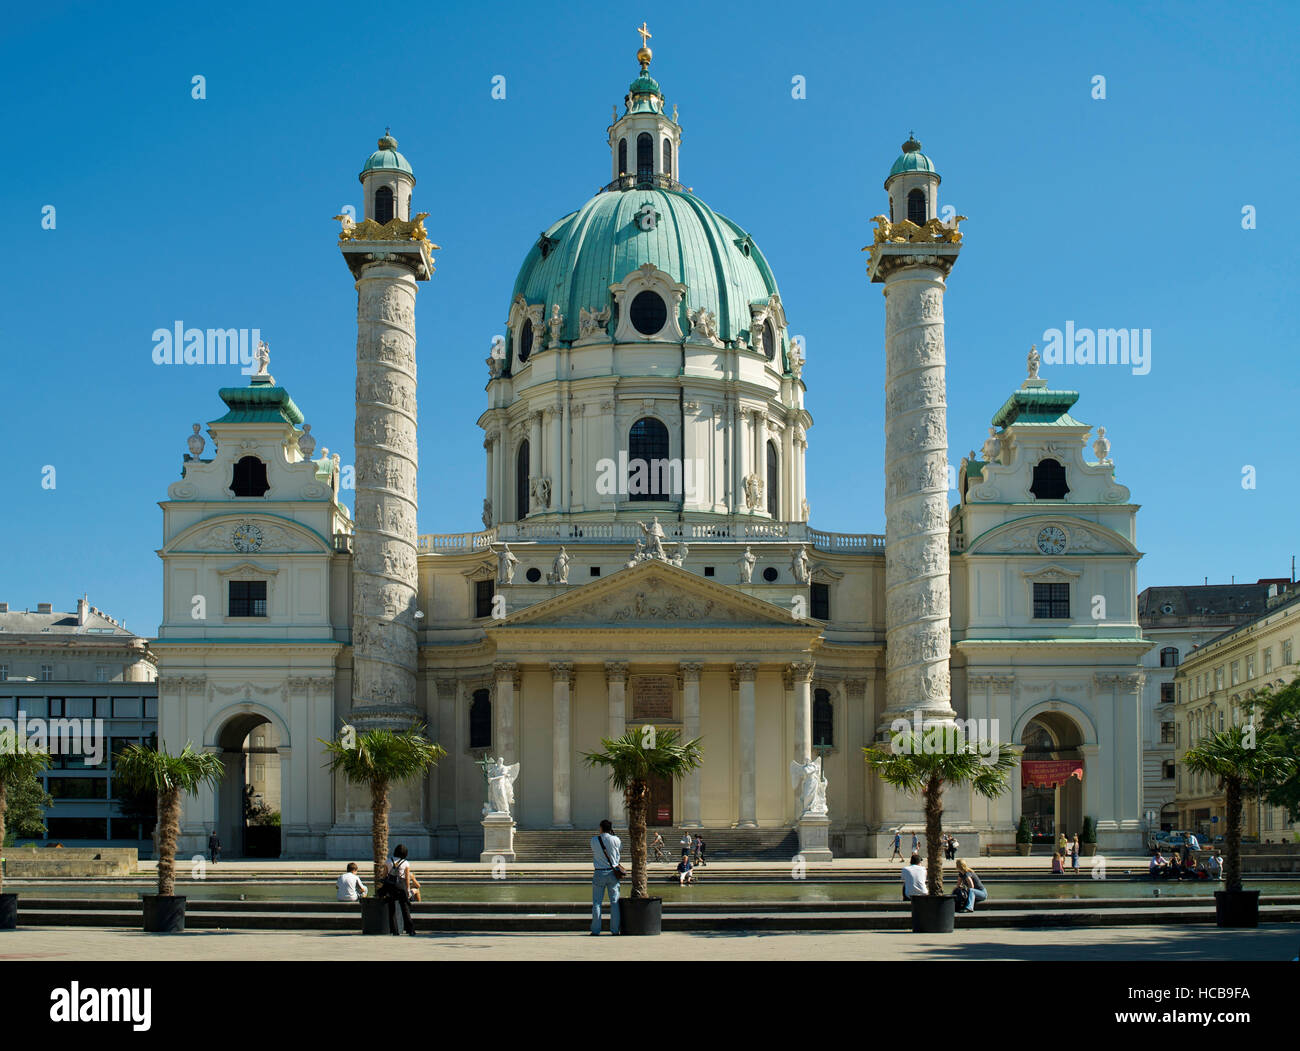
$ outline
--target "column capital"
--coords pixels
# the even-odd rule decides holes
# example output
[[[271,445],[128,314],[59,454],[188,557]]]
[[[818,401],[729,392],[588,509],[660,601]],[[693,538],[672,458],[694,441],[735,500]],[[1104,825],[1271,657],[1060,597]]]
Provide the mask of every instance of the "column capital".
[[[454,678],[440,677],[435,679],[435,686],[437,693],[441,696],[454,698],[456,693],[459,681]]]
[[[519,667],[517,662],[513,661],[497,661],[493,663],[494,678],[498,683],[508,678],[513,683],[517,683],[519,679]]]
[[[858,700],[865,697],[867,680],[859,678],[844,679],[843,686],[846,697],[851,700]]]
[[[550,663],[550,668],[554,682],[562,682],[567,683],[571,681],[573,669],[572,662],[566,661],[555,661]]]
[[[967,674],[967,686],[972,687],[990,687],[1001,690],[1008,690],[1015,684],[1015,676],[1006,674]]]
[[[1145,676],[1141,674],[1111,674],[1099,673],[1094,676],[1094,680],[1099,687],[1117,687],[1121,689],[1135,690],[1140,689],[1143,684]]]
[[[733,679],[736,683],[744,682],[754,682],[759,666],[758,662],[738,662],[733,665],[732,673]]]
[[[678,673],[679,682],[683,683],[687,682],[698,683],[703,669],[703,662],[684,661],[679,663],[678,669]]]
[[[604,664],[606,679],[608,683],[619,682],[626,683],[628,675],[628,662],[624,661],[606,661]]]
[[[785,673],[791,683],[797,682],[810,683],[814,674],[815,666],[814,662],[808,661],[795,661],[786,666]]]

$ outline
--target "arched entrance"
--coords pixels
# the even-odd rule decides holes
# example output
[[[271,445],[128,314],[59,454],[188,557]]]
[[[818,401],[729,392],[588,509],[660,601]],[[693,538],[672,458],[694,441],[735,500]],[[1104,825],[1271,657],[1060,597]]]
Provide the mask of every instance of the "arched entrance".
[[[1029,819],[1035,843],[1054,843],[1060,834],[1070,837],[1082,830],[1084,789],[1082,781],[1070,772],[1083,766],[1082,734],[1073,720],[1059,712],[1043,712],[1029,721],[1021,735],[1021,814]]]
[[[281,850],[281,772],[279,731],[266,717],[255,713],[242,713],[232,717],[222,728],[217,738],[225,768],[217,793],[216,831],[222,843],[223,855],[230,857],[279,857]]]

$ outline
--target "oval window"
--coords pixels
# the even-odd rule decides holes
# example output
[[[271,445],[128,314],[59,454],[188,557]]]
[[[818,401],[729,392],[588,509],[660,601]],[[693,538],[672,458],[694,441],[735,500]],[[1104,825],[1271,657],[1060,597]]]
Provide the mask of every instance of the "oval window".
[[[530,318],[525,321],[521,331],[519,343],[519,359],[521,363],[526,362],[530,355],[533,344],[533,326]]]
[[[667,319],[667,307],[662,297],[655,292],[646,290],[640,293],[633,299],[630,309],[630,319],[634,328],[643,335],[652,336],[660,332],[665,326]]]
[[[765,321],[762,332],[762,343],[764,353],[768,361],[774,361],[776,354],[776,337],[773,325],[770,321]]]

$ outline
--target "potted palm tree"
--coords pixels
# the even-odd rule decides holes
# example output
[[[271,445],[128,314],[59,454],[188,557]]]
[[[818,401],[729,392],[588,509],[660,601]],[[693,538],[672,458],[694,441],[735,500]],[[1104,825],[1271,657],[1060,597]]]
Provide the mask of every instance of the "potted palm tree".
[[[422,723],[401,732],[383,729],[368,730],[359,734],[349,727],[335,740],[319,742],[325,746],[329,769],[334,773],[341,772],[349,783],[369,788],[371,800],[374,887],[378,888],[383,878],[388,856],[390,793],[391,786],[419,779],[447,754],[441,746],[428,740]],[[362,934],[389,934],[387,905],[373,894],[362,899]]]
[[[1279,740],[1272,736],[1256,739],[1253,723],[1209,733],[1182,758],[1189,771],[1216,776],[1225,795],[1224,870],[1225,890],[1215,892],[1217,926],[1229,928],[1252,928],[1258,925],[1259,890],[1246,891],[1242,886],[1240,851],[1244,792],[1268,792],[1286,780],[1295,769],[1296,759],[1281,752]]]
[[[884,782],[908,793],[921,793],[926,827],[926,895],[912,895],[912,931],[918,933],[948,933],[954,930],[955,899],[944,894],[942,844],[943,791],[947,785],[969,785],[981,796],[994,799],[1008,789],[1008,774],[1017,762],[1018,751],[1011,745],[998,743],[996,753],[984,756],[948,723],[929,723],[919,735],[907,730],[894,735],[888,747],[874,746],[863,749],[868,764]]]
[[[175,854],[183,797],[194,794],[201,786],[218,787],[224,768],[221,758],[213,753],[197,750],[189,741],[177,756],[160,749],[133,744],[122,750],[114,760],[117,777],[128,786],[140,791],[156,791],[158,799],[157,826],[157,895],[143,895],[143,930],[154,933],[178,933],[184,931],[186,897],[175,895]]]
[[[1097,849],[1097,835],[1095,822],[1091,816],[1084,816],[1080,836],[1080,852],[1082,856],[1089,857],[1095,856]]]
[[[638,728],[630,728],[618,739],[602,739],[603,752],[584,754],[584,761],[589,768],[608,768],[610,786],[623,792],[631,841],[631,896],[619,901],[621,933],[627,935],[659,935],[662,929],[662,899],[649,897],[646,848],[647,812],[651,778],[679,779],[702,764],[699,738],[682,743],[679,731],[668,729],[659,730],[649,725]]]
[[[1015,838],[1018,856],[1029,856],[1032,849],[1033,834],[1031,824],[1027,816],[1022,814],[1018,824]]]
[[[0,731],[0,853],[3,849],[6,827],[6,814],[10,790],[16,790],[32,781],[50,765],[51,760],[47,751],[28,751],[13,729]],[[15,929],[17,925],[17,894],[0,893],[0,929]],[[0,859],[0,891],[3,891],[3,863]]]

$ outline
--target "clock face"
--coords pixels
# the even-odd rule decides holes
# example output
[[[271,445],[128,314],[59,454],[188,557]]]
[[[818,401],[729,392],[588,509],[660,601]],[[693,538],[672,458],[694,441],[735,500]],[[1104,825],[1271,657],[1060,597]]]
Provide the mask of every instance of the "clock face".
[[[247,553],[258,550],[263,543],[263,535],[261,529],[254,523],[246,521],[239,524],[232,533],[232,543],[236,550]]]
[[[1067,538],[1064,530],[1057,526],[1047,526],[1039,531],[1037,538],[1037,547],[1043,554],[1052,555],[1059,555],[1065,551],[1067,544]]]

